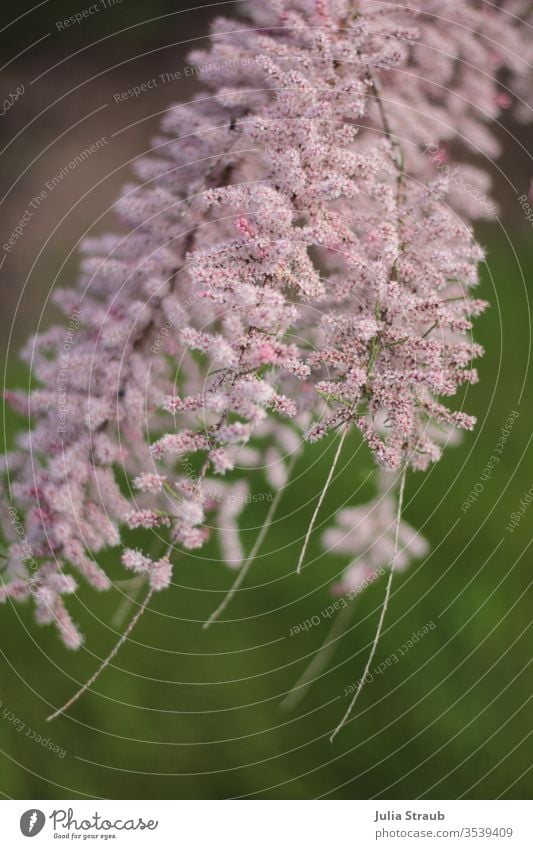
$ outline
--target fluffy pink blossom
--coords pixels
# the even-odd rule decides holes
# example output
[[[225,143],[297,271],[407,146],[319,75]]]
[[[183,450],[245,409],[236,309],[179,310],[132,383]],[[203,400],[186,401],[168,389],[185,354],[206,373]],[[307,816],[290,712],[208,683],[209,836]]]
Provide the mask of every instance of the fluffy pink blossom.
[[[488,182],[480,169],[452,162],[448,151],[469,147],[469,154],[495,156],[499,146],[489,125],[510,102],[497,79],[508,78],[520,113],[526,114],[532,41],[520,18],[530,15],[529,3],[511,0],[491,5],[470,0],[426,0],[421,11],[407,0],[392,4],[373,0],[254,0],[246,5],[249,22],[215,20],[210,50],[192,53],[208,93],[168,110],[152,154],[135,163],[137,182],[125,187],[116,206],[125,234],[86,238],[78,288],[54,293],[66,321],[30,339],[22,353],[40,387],[29,394],[9,393],[8,400],[32,422],[8,458],[12,488],[36,565],[37,592],[25,593],[28,565],[13,556],[3,577],[1,600],[34,597],[39,622],[55,622],[68,646],[80,644],[60,597],[74,590],[60,580],[71,566],[99,590],[112,584],[95,560],[101,550],[121,544],[122,527],[152,527],[165,534],[170,554],[155,560],[133,549],[123,550],[122,565],[146,576],[153,590],[169,585],[171,550],[200,548],[220,521],[221,551],[229,566],[242,562],[237,507],[223,499],[236,486],[247,492],[245,465],[253,457],[269,467],[272,482],[283,484],[287,433],[312,440],[357,427],[381,467],[423,469],[442,454],[438,428],[472,429],[475,420],[448,403],[462,386],[478,379],[472,361],[483,352],[471,339],[472,319],[486,307],[474,294],[482,251],[473,237],[470,220],[488,213],[443,167],[463,169],[482,192]],[[342,513],[327,539],[352,560],[349,584],[390,553],[389,537],[378,530],[390,520],[391,501],[380,497],[361,513]],[[354,522],[366,527],[364,552],[359,536],[345,533]],[[406,557],[421,554],[421,545],[405,543]],[[123,487],[117,468],[121,466],[132,486]],[[223,476],[238,467],[242,481]],[[446,150],[446,163],[431,152]]]

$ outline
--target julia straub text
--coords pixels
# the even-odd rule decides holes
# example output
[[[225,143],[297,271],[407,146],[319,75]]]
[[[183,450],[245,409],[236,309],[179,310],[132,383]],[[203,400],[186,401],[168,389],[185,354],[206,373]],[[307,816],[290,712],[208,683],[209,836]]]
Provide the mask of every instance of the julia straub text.
[[[397,812],[393,810],[383,811],[376,810],[375,815],[374,822],[387,821],[431,821],[429,820],[441,821],[445,819],[445,814],[439,810],[435,812],[420,812],[408,810],[404,812]]]

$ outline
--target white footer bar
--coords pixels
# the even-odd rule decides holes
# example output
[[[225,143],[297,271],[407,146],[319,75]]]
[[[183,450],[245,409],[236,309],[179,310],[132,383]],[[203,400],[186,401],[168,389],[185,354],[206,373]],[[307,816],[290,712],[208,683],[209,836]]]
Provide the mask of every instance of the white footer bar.
[[[369,847],[407,847],[411,849],[446,847],[507,847],[511,849],[533,849],[533,837],[529,801],[368,801],[364,800],[300,801],[271,800],[261,801],[197,801],[121,800],[115,801],[7,800],[0,802],[0,823],[1,845],[6,847],[31,846],[37,848],[69,844],[125,847],[168,847],[234,849],[281,849],[301,847],[306,849],[362,849]]]

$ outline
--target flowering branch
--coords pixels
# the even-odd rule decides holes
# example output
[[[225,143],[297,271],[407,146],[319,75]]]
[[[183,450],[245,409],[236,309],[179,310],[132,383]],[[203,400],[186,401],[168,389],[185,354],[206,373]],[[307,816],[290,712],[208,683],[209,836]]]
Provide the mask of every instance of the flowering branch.
[[[6,458],[5,471],[24,524],[21,539],[4,511],[0,517],[9,552],[1,574],[0,601],[34,601],[38,623],[55,623],[67,648],[78,649],[83,639],[63,600],[77,590],[71,568],[98,590],[109,590],[112,581],[98,562],[100,551],[120,546],[122,565],[149,580],[150,594],[171,585],[169,556],[156,560],[124,543],[125,532],[162,532],[172,548],[198,550],[216,532],[225,564],[242,570],[207,626],[224,611],[249,572],[275,507],[246,559],[239,534],[239,516],[249,492],[249,465],[263,465],[278,501],[289,473],[285,457],[298,450],[301,438],[311,442],[340,432],[337,457],[350,430],[357,428],[376,461],[377,499],[339,513],[323,538],[350,560],[338,590],[355,589],[380,567],[401,568],[426,548],[402,520],[400,494],[394,545],[389,532],[395,499],[383,491],[384,474],[426,469],[458,431],[474,428],[474,418],[444,403],[478,378],[472,363],[483,351],[471,338],[473,319],[484,311],[486,302],[473,296],[482,254],[469,223],[489,211],[447,176],[427,151],[469,147],[474,154],[495,156],[499,149],[489,126],[508,105],[497,82],[503,72],[516,88],[519,111],[527,113],[525,69],[532,47],[520,0],[490,6],[471,0],[427,0],[419,12],[409,2],[377,3],[373,0],[251,0],[247,25],[220,18],[214,24],[210,50],[191,54],[209,94],[169,109],[151,154],[135,162],[137,183],[125,187],[116,206],[125,234],[85,239],[79,288],[57,291],[55,299],[68,318],[68,329],[57,325],[29,340],[23,352],[39,387],[28,394],[10,391],[7,400],[32,423]],[[333,464],[306,534],[299,569],[335,468]],[[471,184],[485,190],[488,179],[481,169],[462,164]],[[375,653],[390,592],[390,582],[371,655]]]

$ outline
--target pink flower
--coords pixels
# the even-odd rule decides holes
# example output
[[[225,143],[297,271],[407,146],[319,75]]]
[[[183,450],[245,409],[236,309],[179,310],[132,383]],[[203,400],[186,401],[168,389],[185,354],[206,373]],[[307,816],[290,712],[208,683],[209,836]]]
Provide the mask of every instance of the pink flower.
[[[166,534],[170,548],[199,549],[211,536],[214,519],[221,519],[218,537],[224,559],[233,567],[243,561],[237,510],[222,500],[237,486],[248,492],[246,464],[276,462],[271,478],[284,481],[283,447],[287,432],[313,440],[357,427],[380,467],[424,469],[442,455],[441,430],[473,428],[474,418],[449,403],[463,385],[477,381],[473,360],[483,352],[471,339],[472,320],[486,305],[474,295],[482,253],[469,223],[481,210],[466,185],[484,187],[488,180],[476,165],[453,163],[450,152],[469,147],[468,158],[497,156],[500,142],[486,125],[510,104],[496,81],[503,76],[517,106],[527,102],[532,43],[522,0],[504,0],[489,9],[474,0],[426,0],[420,13],[408,2],[385,4],[359,0],[355,16],[347,0],[255,0],[247,5],[249,23],[216,22],[210,48],[192,53],[207,94],[166,111],[157,156],[147,156],[134,164],[139,183],[126,185],[116,206],[123,233],[85,239],[78,291],[56,290],[55,299],[65,320],[28,341],[23,353],[39,386],[28,394],[8,391],[7,399],[32,422],[9,457],[9,478],[39,576],[39,595],[33,593],[39,622],[55,622],[65,642],[73,648],[81,641],[62,604],[69,587],[53,586],[52,576],[72,567],[98,590],[112,585],[98,561],[99,552],[120,544],[123,525]],[[138,550],[124,550],[123,566],[145,575],[155,590],[170,583],[170,559],[152,560]],[[28,567],[12,549],[2,598],[27,598]],[[378,540],[369,538],[370,553],[353,565],[352,584],[376,570]],[[17,543],[4,516],[5,536],[12,547]]]

